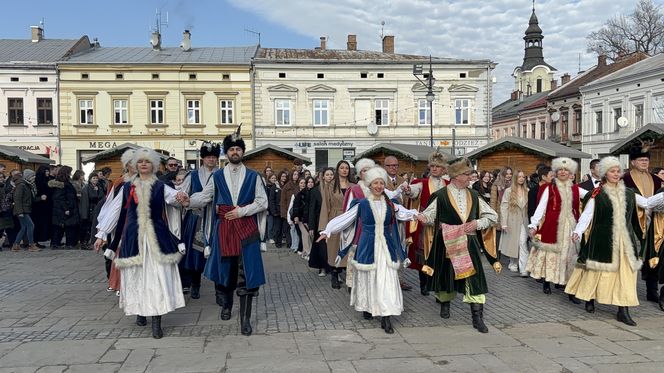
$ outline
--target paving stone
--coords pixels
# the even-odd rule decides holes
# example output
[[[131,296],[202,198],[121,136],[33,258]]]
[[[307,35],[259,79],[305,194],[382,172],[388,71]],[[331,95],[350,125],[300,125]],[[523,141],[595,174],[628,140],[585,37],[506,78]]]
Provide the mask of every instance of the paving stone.
[[[587,335],[592,335],[602,337],[612,341],[637,340],[641,339],[642,337],[634,333],[630,330],[617,327],[613,324],[608,322],[597,320],[574,320],[569,323],[575,328],[577,328]]]
[[[4,356],[6,354],[15,348],[20,345],[20,342],[8,342],[4,343],[0,343],[0,357]]]
[[[37,373],[61,373],[67,370],[69,366],[63,365],[57,365],[55,366],[46,366],[42,367],[35,372]]]
[[[593,369],[588,365],[579,360],[580,359],[565,357],[561,357],[563,358],[558,358],[552,359],[561,365],[567,372],[582,373],[596,373],[597,371]]]
[[[330,373],[330,368],[326,362],[313,358],[303,358],[295,359],[278,356],[273,359],[235,358],[227,359],[226,372],[231,373],[245,373],[264,372],[268,373],[277,372],[300,372],[323,373]]]
[[[0,367],[0,373],[34,373],[41,367],[18,367],[6,368]]]
[[[136,349],[132,350],[124,362],[121,367],[121,372],[137,371],[144,372],[154,355],[154,349],[145,349]]]
[[[160,373],[169,371],[173,372],[184,373],[193,372],[191,373],[217,372],[226,366],[226,355],[208,354],[197,353],[199,354],[177,355],[163,355],[157,356],[152,359],[145,372],[156,372]]]
[[[31,366],[54,365],[67,364],[65,365],[78,364],[95,363],[101,358],[113,343],[113,340],[88,340],[86,341],[63,341],[41,342],[31,342],[25,343],[17,347],[0,359],[0,366],[5,367],[14,367],[25,366],[29,363]]]
[[[123,363],[131,351],[129,350],[125,350],[109,349],[99,361],[101,363]]]
[[[100,364],[92,364],[70,365],[65,372],[68,373],[88,373],[92,372],[97,373],[113,373],[118,372],[121,366],[120,364],[112,363],[104,363]]]
[[[397,358],[395,359],[379,359],[357,360],[353,360],[352,363],[358,373],[373,372],[407,372],[411,373],[420,372],[448,372],[452,370],[447,370],[445,364],[434,364],[434,362],[425,358]],[[480,371],[474,370],[474,372],[482,372]]]
[[[562,325],[559,323],[547,322],[549,323],[532,323],[524,324],[524,323],[512,325],[501,329],[501,331],[508,335],[517,339],[532,338],[544,335],[551,337],[567,337],[565,336],[579,337],[589,335],[582,330],[575,329],[570,325]]]
[[[507,365],[512,368],[525,372],[544,372],[559,373],[561,370],[561,366],[554,361],[544,356],[538,352],[528,347],[520,346],[513,346],[511,347],[486,347],[487,350]]]
[[[165,337],[161,339],[155,339],[151,337],[147,338],[121,338],[116,341],[113,348],[120,349],[127,349],[131,350],[136,349],[149,348],[153,349],[186,346],[191,347],[196,347],[200,346],[202,348],[205,342],[205,338],[201,337],[173,338]]]
[[[353,365],[350,361],[329,361],[328,365],[331,371],[331,373],[357,373],[357,371]]]
[[[660,362],[664,361],[664,344],[660,343],[662,342],[658,340],[656,341],[633,341],[617,342],[617,344],[630,350],[637,354],[642,355],[653,361],[657,361]]]
[[[544,356],[551,357],[568,357],[591,356],[605,356],[612,355],[612,353],[602,349],[582,338],[574,337],[561,337],[559,338],[534,338],[520,340],[527,346],[534,349]]]
[[[640,363],[618,364],[601,364],[593,365],[592,367],[595,371],[605,373],[622,373],[627,372],[650,373],[662,373],[662,364],[659,362],[649,362],[647,363]]]

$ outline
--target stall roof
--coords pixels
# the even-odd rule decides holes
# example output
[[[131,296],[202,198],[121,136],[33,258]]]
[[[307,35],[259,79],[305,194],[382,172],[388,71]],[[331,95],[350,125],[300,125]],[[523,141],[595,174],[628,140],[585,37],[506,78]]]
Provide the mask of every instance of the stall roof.
[[[20,149],[17,147],[10,146],[0,145],[0,154],[6,155],[6,157],[19,163],[29,163],[50,164],[54,164],[55,161],[45,157]]]
[[[283,155],[287,158],[292,160],[296,159],[300,159],[307,165],[312,164],[311,159],[307,157],[287,150],[271,144],[266,144],[253,149],[246,152],[243,157],[245,159],[250,159],[254,158],[258,156],[262,153],[267,150],[271,150]]]
[[[429,157],[434,150],[429,146],[394,143],[378,143],[362,153],[353,157],[353,163],[362,158],[369,158],[374,155],[381,152],[387,155],[401,156],[411,161],[428,161]],[[449,157],[450,157],[450,153],[441,152]]]
[[[542,154],[551,157],[588,158],[591,158],[591,155],[558,143],[552,142],[547,140],[533,139],[508,136],[492,142],[465,155],[470,159],[474,160],[486,154],[494,152],[503,149],[516,147],[535,154]]]
[[[664,139],[664,123],[651,123],[644,126],[611,148],[609,153],[616,155],[623,153],[628,153],[631,146],[640,144],[638,139],[645,140],[649,140]]]
[[[130,143],[123,143],[113,148],[102,151],[98,153],[87,156],[82,158],[82,163],[95,162],[114,157],[121,154],[125,151],[129,149],[138,149],[143,147],[136,144]],[[157,152],[159,155],[162,161],[168,160],[168,156]]]

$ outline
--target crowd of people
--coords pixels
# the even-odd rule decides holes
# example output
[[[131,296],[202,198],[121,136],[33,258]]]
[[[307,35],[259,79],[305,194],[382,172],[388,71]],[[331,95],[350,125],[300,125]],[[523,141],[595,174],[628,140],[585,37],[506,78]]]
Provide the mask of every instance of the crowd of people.
[[[413,289],[402,277],[406,270],[417,271],[421,296],[433,295],[443,318],[450,318],[450,306],[459,292],[470,307],[472,325],[479,333],[489,332],[483,318],[489,289],[481,257],[499,274],[502,270],[501,260],[514,275],[537,280],[547,296],[559,288],[573,304],[585,303],[585,311],[595,313],[595,302],[618,306],[617,321],[636,326],[628,310],[639,304],[636,289],[639,270],[646,284],[648,301],[657,302],[664,312],[664,262],[660,264],[664,239],[664,182],[659,169],[649,170],[650,153],[646,147],[636,147],[630,151],[630,169],[625,171],[616,157],[593,160],[581,184],[574,181],[578,166],[572,159],[561,157],[537,166],[534,173],[508,167],[490,172],[474,170],[468,158],[449,159],[437,150],[430,155],[427,170],[421,177],[400,172],[397,157],[387,155],[380,165],[370,159],[360,159],[353,165],[344,160],[312,174],[297,158],[288,169],[274,170],[267,166],[261,174],[243,165],[245,145],[238,129],[220,144],[205,141],[200,150],[201,167],[185,172],[175,158],[167,159],[164,172],[160,170],[161,158],[155,151],[145,148],[125,151],[121,158],[124,173],[112,181],[107,170],[92,173],[86,183],[68,167],[40,168],[37,172],[12,170],[8,181],[0,171],[2,212],[0,225],[12,250],[21,250],[22,240],[30,251],[40,251],[39,243],[51,239],[50,248],[84,246],[93,241],[95,249],[104,251],[109,290],[117,290],[125,315],[136,315],[136,325],[146,325],[148,316],[152,317],[152,336],[162,338],[161,316],[185,305],[184,293],[194,300],[200,298],[202,276],[213,282],[221,320],[231,319],[235,296],[239,297],[241,334],[251,335],[252,303],[266,279],[261,256],[269,244],[292,251],[321,277],[329,276],[331,289],[348,289],[349,304],[367,320],[378,318],[385,333],[394,333],[391,317],[404,312],[403,292]],[[228,164],[219,168],[220,153],[224,152]]]

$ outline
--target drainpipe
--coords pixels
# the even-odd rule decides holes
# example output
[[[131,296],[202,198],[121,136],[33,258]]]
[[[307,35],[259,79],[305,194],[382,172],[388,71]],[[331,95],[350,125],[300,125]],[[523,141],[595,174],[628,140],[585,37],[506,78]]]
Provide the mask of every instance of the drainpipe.
[[[61,136],[61,122],[60,99],[60,89],[59,70],[59,66],[60,65],[56,64],[56,103],[55,107],[57,108],[58,114],[57,118],[58,122],[55,127],[57,139],[58,157],[58,164],[62,164],[62,157]],[[78,165],[78,158],[76,161]]]
[[[256,86],[255,88],[256,71],[255,64],[252,62],[250,66],[251,71],[250,76],[251,98],[252,125],[252,142],[254,150],[257,146],[256,135],[256,114],[255,110],[256,102]]]
[[[487,95],[486,99],[487,113],[487,119],[486,117],[487,123],[487,140],[489,144],[491,141],[491,99],[491,90],[492,90],[490,74],[490,64],[491,63],[487,64]]]

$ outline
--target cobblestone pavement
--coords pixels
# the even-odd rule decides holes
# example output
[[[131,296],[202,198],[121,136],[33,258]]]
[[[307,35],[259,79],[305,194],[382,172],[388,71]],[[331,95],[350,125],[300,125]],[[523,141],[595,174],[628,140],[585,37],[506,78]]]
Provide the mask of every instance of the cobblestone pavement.
[[[201,300],[187,299],[187,306],[163,317],[165,339],[153,340],[149,327],[139,327],[118,308],[116,294],[107,292],[102,256],[88,251],[0,252],[0,372],[132,372],[136,371],[213,372],[279,371],[344,372],[465,371],[524,372],[661,371],[664,359],[664,314],[654,303],[646,302],[643,286],[639,283],[639,294],[643,304],[630,312],[639,325],[631,328],[615,321],[615,307],[599,306],[595,314],[587,314],[581,305],[573,305],[560,290],[544,296],[540,284],[505,271],[496,276],[487,265],[486,271],[490,289],[485,310],[485,319],[490,329],[490,334],[480,335],[470,325],[470,311],[460,298],[452,304],[451,319],[440,319],[434,298],[419,295],[416,272],[406,270],[405,277],[415,290],[404,293],[405,312],[393,321],[396,333],[388,336],[380,329],[378,321],[367,321],[349,307],[347,291],[330,289],[329,277],[318,277],[316,271],[307,268],[303,260],[286,250],[272,249],[264,255],[268,283],[261,290],[255,306],[254,335],[248,338],[240,335],[236,306],[231,321],[221,322],[211,282],[204,280]]]

